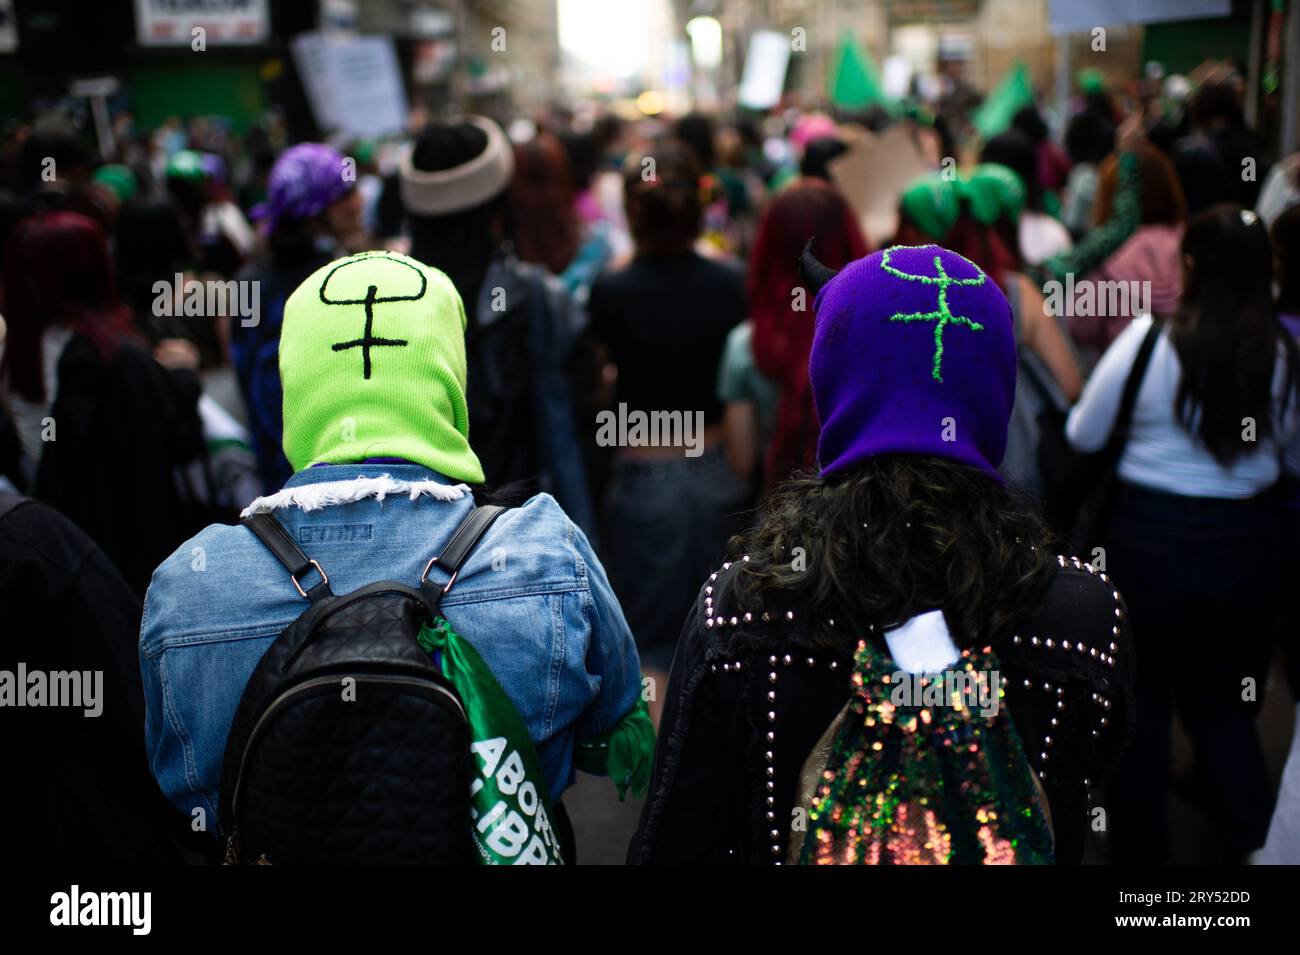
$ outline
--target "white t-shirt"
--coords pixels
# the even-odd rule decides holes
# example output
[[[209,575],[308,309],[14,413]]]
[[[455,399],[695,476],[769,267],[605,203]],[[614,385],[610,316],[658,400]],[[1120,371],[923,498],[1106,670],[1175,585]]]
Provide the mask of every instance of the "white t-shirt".
[[[1257,433],[1254,449],[1225,468],[1213,457],[1203,443],[1177,419],[1174,401],[1183,370],[1165,327],[1161,331],[1137,396],[1129,435],[1117,472],[1125,482],[1172,494],[1196,497],[1246,499],[1267,490],[1276,483],[1284,464],[1288,474],[1300,477],[1300,416],[1293,400],[1282,414],[1281,397],[1286,375],[1286,354],[1280,343],[1274,382],[1274,434]],[[1118,411],[1124,385],[1152,319],[1144,315],[1131,323],[1105,352],[1068,417],[1066,433],[1071,446],[1082,453],[1100,450],[1108,440]]]
[[[1073,246],[1069,231],[1061,222],[1049,215],[1027,209],[1021,216],[1018,232],[1018,237],[1025,262],[1029,265],[1038,265],[1057,254],[1068,250]]]

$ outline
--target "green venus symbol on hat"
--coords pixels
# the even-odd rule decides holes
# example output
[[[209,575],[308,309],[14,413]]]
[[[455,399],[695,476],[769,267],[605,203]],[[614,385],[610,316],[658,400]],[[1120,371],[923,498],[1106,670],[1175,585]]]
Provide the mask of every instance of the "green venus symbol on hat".
[[[905,272],[889,264],[890,255],[896,248],[885,249],[880,265],[883,270],[900,279],[936,286],[937,294],[937,307],[934,311],[909,313],[894,313],[888,320],[907,323],[935,321],[932,378],[942,384],[942,360],[944,351],[943,332],[948,325],[964,325],[974,332],[984,331],[984,326],[962,315],[954,315],[950,310],[947,297],[949,286],[979,286],[985,284],[986,276],[978,267],[958,255],[977,272],[977,277],[962,279],[954,278],[948,275],[939,256],[933,257],[936,275],[921,275]]]
[[[364,306],[364,326],[360,337],[332,344],[332,350],[338,352],[360,347],[362,353],[363,378],[369,380],[372,374],[372,347],[405,347],[409,342],[405,339],[386,338],[374,336],[375,306],[387,303],[417,301],[425,296],[428,284],[426,274],[415,265],[400,258],[383,253],[367,253],[350,257],[334,266],[325,276],[319,291],[320,301],[327,305],[344,307]]]

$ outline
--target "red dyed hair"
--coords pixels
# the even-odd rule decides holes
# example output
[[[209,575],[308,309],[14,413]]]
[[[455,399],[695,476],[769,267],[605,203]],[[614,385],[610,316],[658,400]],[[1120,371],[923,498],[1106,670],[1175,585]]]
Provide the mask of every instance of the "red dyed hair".
[[[515,147],[515,166],[509,197],[516,250],[523,261],[540,264],[557,275],[571,262],[579,246],[579,222],[574,203],[574,187],[568,155],[559,139],[550,133],[542,132],[528,142]]]
[[[752,252],[748,277],[748,292],[753,316],[757,320],[760,312],[783,315],[791,311],[792,288],[804,286],[798,263],[801,251],[808,240],[815,237],[813,252],[819,261],[835,270],[868,254],[870,250],[852,209],[836,188],[823,180],[806,178],[792,184],[780,192],[769,205],[761,221]],[[805,314],[812,316],[810,300]]]
[[[753,248],[748,275],[748,292],[753,325],[752,346],[756,367],[780,385],[781,395],[775,432],[767,461],[767,476],[770,483],[784,478],[795,467],[814,467],[818,425],[808,375],[808,363],[814,331],[813,296],[805,291],[803,311],[795,311],[795,288],[804,288],[798,264],[800,253],[810,238],[814,238],[813,252],[819,261],[835,270],[871,252],[852,209],[836,188],[820,179],[801,179],[780,192],[764,213]]]
[[[41,346],[42,334],[51,326],[64,326],[89,338],[105,360],[110,358],[117,342],[128,332],[127,311],[119,299],[105,234],[99,224],[84,215],[68,212],[52,212],[27,217],[15,227],[5,248],[3,278],[4,312],[9,329],[2,363],[11,388],[29,401],[45,400]]]
[[[1010,239],[996,226],[987,226],[980,223],[964,211],[942,242],[943,246],[971,261],[1001,286],[1007,272],[1020,270],[1022,265],[1016,250],[1009,245]],[[1016,224],[1006,221],[1013,230]]]

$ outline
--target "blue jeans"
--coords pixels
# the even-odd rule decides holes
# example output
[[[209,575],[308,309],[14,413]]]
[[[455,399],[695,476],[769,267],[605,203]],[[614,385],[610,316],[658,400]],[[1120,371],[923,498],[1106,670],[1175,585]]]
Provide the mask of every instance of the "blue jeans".
[[[649,461],[621,459],[615,463],[607,504],[603,536],[605,561],[610,580],[637,643],[643,666],[667,672],[685,619],[705,578],[725,560],[727,540],[745,527],[748,487],[730,469],[721,450],[714,448],[695,458],[683,457]]]

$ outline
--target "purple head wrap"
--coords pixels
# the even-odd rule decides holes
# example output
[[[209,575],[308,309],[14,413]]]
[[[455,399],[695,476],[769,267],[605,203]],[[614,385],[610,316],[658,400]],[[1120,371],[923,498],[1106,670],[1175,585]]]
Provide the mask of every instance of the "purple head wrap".
[[[253,218],[262,220],[267,231],[273,231],[281,221],[310,218],[320,213],[355,187],[355,176],[345,177],[345,157],[336,150],[323,144],[305,143],[288,148],[277,160],[270,173],[266,201],[252,210]]]
[[[817,453],[823,477],[845,471],[878,454],[912,454],[940,456],[977,468],[995,480],[1005,449],[1017,375],[1017,353],[1010,305],[996,282],[965,258],[935,245],[889,248],[850,263],[823,286],[815,301],[816,323],[809,368],[815,403],[822,424]]]

